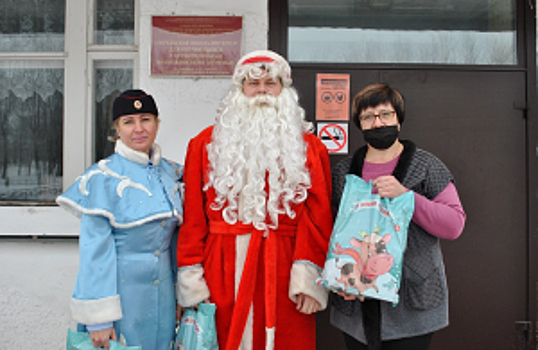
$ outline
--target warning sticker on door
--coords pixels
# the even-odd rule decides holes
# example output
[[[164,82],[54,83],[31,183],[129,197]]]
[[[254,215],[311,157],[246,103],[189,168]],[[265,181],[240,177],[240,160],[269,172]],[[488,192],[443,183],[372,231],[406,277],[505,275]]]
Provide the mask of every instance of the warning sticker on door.
[[[330,154],[348,154],[348,124],[322,123],[318,123],[317,126],[318,133],[318,137],[324,144],[327,148]]]
[[[349,74],[317,74],[316,95],[316,120],[346,121],[349,120],[349,114],[350,78]]]

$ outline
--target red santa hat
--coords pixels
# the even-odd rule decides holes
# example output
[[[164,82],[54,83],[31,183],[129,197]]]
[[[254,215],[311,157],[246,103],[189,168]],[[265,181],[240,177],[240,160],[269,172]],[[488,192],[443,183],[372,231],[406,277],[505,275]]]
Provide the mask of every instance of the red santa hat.
[[[264,74],[268,74],[275,78],[280,78],[283,86],[288,88],[292,84],[290,64],[280,55],[270,50],[257,50],[243,56],[237,63],[234,72],[233,79],[236,84],[241,85],[247,76],[254,78],[260,77]]]

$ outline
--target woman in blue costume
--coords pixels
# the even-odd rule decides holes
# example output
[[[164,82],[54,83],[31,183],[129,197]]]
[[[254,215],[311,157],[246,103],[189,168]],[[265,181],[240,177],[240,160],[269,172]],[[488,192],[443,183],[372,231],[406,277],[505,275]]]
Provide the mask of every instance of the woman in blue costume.
[[[79,242],[80,265],[75,288],[71,301],[71,310],[74,319],[89,332],[94,346],[109,348],[109,340],[125,340],[128,346],[141,346],[143,350],[169,350],[174,338],[176,315],[176,301],[174,288],[175,270],[175,237],[182,219],[182,201],[179,193],[182,170],[180,166],[161,157],[160,147],[154,143],[159,126],[158,111],[154,99],[141,90],[127,90],[114,101],[113,108],[114,125],[118,135],[114,154],[87,169],[66,192],[57,198],[58,204],[81,217],[81,225]]]

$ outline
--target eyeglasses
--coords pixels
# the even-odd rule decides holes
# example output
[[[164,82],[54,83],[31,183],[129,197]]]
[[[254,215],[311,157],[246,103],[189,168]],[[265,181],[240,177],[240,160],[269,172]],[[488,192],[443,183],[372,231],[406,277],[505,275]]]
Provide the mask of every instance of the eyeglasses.
[[[359,120],[366,125],[374,123],[376,118],[379,118],[382,123],[385,124],[391,121],[396,111],[382,111],[378,114],[369,113],[367,114],[363,114],[359,116]]]

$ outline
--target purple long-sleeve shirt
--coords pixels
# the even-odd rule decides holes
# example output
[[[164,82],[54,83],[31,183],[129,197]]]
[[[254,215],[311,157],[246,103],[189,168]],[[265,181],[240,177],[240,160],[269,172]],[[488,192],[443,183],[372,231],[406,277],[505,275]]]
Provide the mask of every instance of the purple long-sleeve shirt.
[[[452,240],[458,238],[463,231],[466,215],[462,207],[455,185],[451,181],[432,201],[419,194],[414,193],[415,199],[415,209],[412,220],[429,233],[439,238]],[[367,182],[372,181],[381,176],[392,175],[400,157],[398,157],[386,163],[372,163],[365,160],[362,171],[362,178]]]

